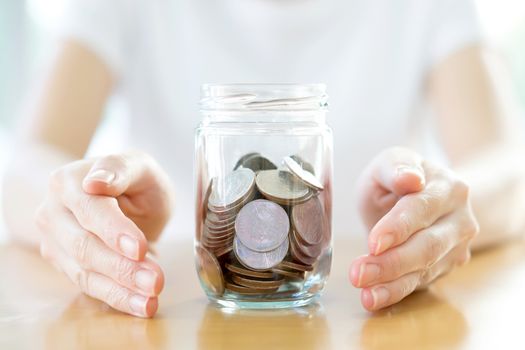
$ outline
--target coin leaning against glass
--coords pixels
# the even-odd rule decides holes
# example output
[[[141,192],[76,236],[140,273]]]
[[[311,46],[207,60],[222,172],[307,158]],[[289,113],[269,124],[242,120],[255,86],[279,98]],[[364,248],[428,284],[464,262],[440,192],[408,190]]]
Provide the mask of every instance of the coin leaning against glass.
[[[237,216],[235,223],[235,228],[236,236],[245,246],[251,250],[259,252],[266,252],[275,249],[281,245],[288,235],[290,225],[289,218],[285,210],[277,204],[271,201],[260,199],[248,203],[241,209]]]
[[[196,252],[198,272],[207,289],[213,293],[218,296],[222,295],[224,292],[224,281],[221,268],[216,258],[209,251],[202,247],[198,246],[195,248]]]
[[[317,179],[315,175],[308,171],[303,169],[301,165],[292,158],[290,157],[284,157],[283,161],[286,166],[290,171],[292,173],[296,176],[306,185],[316,190],[323,190],[324,188],[321,182]]]
[[[231,172],[225,176],[214,178],[212,191],[208,201],[208,207],[218,209],[218,210],[230,208],[241,202],[253,189],[255,178],[255,174],[251,169],[241,168]]]

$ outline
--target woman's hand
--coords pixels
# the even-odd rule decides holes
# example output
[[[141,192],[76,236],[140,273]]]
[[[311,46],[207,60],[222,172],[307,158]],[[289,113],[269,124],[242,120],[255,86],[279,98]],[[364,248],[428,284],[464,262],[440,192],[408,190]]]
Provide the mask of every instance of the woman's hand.
[[[369,229],[368,246],[370,254],[357,258],[352,264],[350,271],[350,280],[353,285],[362,289],[361,300],[364,307],[369,310],[377,310],[398,302],[417,289],[426,287],[438,277],[448,272],[455,266],[465,264],[470,258],[470,243],[479,231],[478,225],[471,209],[468,186],[456,177],[452,171],[429,163],[421,159],[416,153],[404,148],[391,148],[378,155],[372,162],[365,172],[360,183],[360,209],[362,217]]]
[[[123,154],[73,162],[57,170],[51,175],[48,196],[37,212],[36,221],[42,234],[40,247],[41,255],[62,271],[89,296],[103,301],[118,310],[141,317],[152,317],[158,308],[157,296],[163,288],[164,276],[158,264],[146,256],[148,242],[158,237],[170,216],[171,208],[170,188],[167,177],[153,159],[143,154]]]

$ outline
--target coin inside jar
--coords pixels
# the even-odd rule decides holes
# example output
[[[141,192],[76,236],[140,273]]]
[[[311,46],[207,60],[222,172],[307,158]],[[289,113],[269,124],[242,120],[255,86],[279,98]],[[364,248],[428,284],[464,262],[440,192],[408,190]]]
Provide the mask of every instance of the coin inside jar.
[[[325,218],[323,209],[318,197],[315,196],[303,203],[295,205],[292,209],[291,214],[291,218],[292,224],[301,241],[308,245],[316,245],[320,243],[325,232],[326,226]]]
[[[316,190],[323,190],[323,186],[321,182],[317,179],[315,175],[308,171],[303,169],[300,164],[290,157],[285,157],[283,161],[287,168],[305,184],[310,187]]]
[[[257,152],[250,152],[241,157],[236,163],[233,169],[236,170],[240,167],[241,167],[244,162],[249,158],[255,155],[259,155],[259,153]]]
[[[303,169],[315,175],[315,170],[313,166],[311,164],[304,160],[298,155],[293,155],[289,157],[291,158],[297,162]]]
[[[224,282],[222,273],[221,268],[217,260],[209,251],[202,247],[198,246],[194,249],[196,249],[197,262],[198,274],[208,290],[218,296],[222,295],[224,292]]]
[[[237,237],[234,239],[233,250],[240,263],[249,268],[257,270],[267,270],[279,264],[284,258],[288,252],[289,244],[288,236],[287,236],[280,246],[273,250],[266,252],[260,252],[254,251],[243,245]]]
[[[241,202],[253,189],[255,177],[255,173],[251,169],[241,168],[230,173],[223,177],[218,177],[213,180],[213,186],[211,194],[208,200],[208,208],[227,209],[233,207]]]
[[[266,170],[277,169],[277,166],[268,159],[264,157],[259,154],[252,154],[252,155],[248,157],[241,162],[240,167],[244,168],[248,168],[256,172],[263,170]]]
[[[296,179],[294,175],[287,171],[279,170],[266,170],[258,172],[256,179],[256,183],[257,187],[264,197],[280,204],[291,204],[289,203],[304,201],[310,194],[309,188],[301,182]]]
[[[277,204],[267,200],[260,199],[250,202],[243,207],[238,214],[235,223],[235,228],[236,236],[245,246],[251,250],[259,252],[266,252],[275,249],[280,246],[288,234],[290,225],[288,216],[285,210]]]

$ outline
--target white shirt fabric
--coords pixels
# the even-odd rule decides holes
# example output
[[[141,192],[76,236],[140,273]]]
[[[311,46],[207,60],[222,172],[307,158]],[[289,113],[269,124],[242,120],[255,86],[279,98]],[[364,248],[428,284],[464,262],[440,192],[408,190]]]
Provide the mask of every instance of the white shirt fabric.
[[[201,83],[264,82],[327,83],[330,98],[328,121],[334,131],[334,231],[338,233],[362,230],[357,214],[355,192],[356,180],[366,164],[382,149],[395,145],[408,145],[425,152],[421,145],[413,142],[415,136],[426,135],[421,127],[423,115],[416,112],[421,103],[425,75],[432,66],[457,50],[480,41],[480,33],[474,5],[468,0],[174,0],[71,0],[61,27],[61,35],[80,41],[103,59],[119,80],[114,96],[125,103],[128,121],[126,133],[129,146],[152,154],[172,177],[176,192],[176,207],[173,221],[166,235],[168,239],[192,235],[194,222],[193,164],[194,144],[194,129],[200,121],[198,106]]]

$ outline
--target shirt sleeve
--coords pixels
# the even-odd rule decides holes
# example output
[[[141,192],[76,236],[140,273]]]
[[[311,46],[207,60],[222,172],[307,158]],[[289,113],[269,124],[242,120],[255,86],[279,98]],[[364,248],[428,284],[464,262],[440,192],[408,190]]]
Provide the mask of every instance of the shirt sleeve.
[[[436,64],[455,52],[467,46],[483,42],[483,37],[475,5],[472,0],[435,0],[430,15],[430,28],[428,44],[428,59],[429,67]]]
[[[58,28],[58,37],[63,39],[65,38],[74,39],[78,41],[94,52],[97,56],[105,62],[116,77],[120,78],[123,72],[125,64],[125,57],[129,57],[130,53],[130,39],[133,19],[132,15],[133,1],[115,0],[67,0],[64,9]]]

